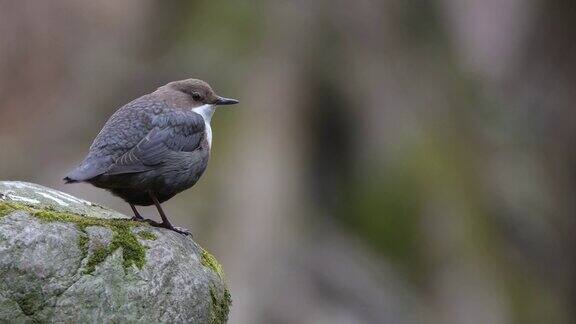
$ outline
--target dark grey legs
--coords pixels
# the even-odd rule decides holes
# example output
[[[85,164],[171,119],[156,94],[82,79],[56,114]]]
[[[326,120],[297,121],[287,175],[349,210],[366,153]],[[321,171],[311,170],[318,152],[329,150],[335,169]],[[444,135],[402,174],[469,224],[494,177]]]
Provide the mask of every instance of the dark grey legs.
[[[152,192],[148,193],[159,213],[161,217],[162,221],[161,223],[148,219],[143,218],[136,209],[135,205],[129,204],[134,214],[131,220],[136,221],[141,221],[146,222],[152,226],[166,228],[174,231],[181,234],[187,235],[191,235],[191,233],[174,227],[169,221],[161,207],[160,203],[156,197]]]
[[[172,225],[171,224],[167,218],[161,207],[161,204],[152,192],[149,192],[149,194],[151,198],[161,217],[162,221],[162,227],[172,229]]]
[[[130,206],[134,214],[134,217],[133,215],[132,220],[139,221],[143,221],[144,219],[139,213],[136,208],[133,204],[130,204]]]
[[[162,221],[162,223],[150,222],[150,224],[154,226],[166,228],[185,235],[189,235],[192,233],[175,228],[169,221],[161,207],[160,203],[156,197],[152,192],[149,192],[149,195],[157,209],[161,217]]]

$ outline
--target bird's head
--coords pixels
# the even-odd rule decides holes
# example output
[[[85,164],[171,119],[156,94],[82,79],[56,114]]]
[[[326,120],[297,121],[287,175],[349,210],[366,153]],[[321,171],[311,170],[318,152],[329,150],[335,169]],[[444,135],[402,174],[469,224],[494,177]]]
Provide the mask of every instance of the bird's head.
[[[235,99],[226,98],[218,95],[212,89],[209,84],[201,80],[195,79],[186,79],[184,80],[174,81],[169,83],[164,86],[159,88],[159,90],[163,90],[176,95],[180,99],[185,100],[187,104],[193,107],[196,107],[204,105],[211,105],[215,106],[222,105],[230,105],[237,104],[239,101]]]

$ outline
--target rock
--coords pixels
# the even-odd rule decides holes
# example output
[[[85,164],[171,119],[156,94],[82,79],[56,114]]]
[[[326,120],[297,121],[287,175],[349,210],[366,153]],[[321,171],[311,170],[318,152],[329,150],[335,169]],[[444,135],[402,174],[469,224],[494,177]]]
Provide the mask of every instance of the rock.
[[[19,322],[158,322],[223,323],[227,321],[231,299],[223,279],[222,269],[216,260],[190,238],[168,230],[156,228],[129,220],[127,216],[58,191],[31,183],[7,181],[0,181],[0,322],[14,321]]]

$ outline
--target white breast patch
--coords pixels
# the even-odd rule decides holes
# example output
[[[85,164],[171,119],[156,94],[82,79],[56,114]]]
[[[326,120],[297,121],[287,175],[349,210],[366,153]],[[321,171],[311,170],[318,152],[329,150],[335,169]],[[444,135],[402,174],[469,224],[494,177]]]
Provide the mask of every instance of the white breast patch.
[[[192,111],[201,115],[204,120],[205,124],[206,134],[209,147],[211,148],[212,138],[212,131],[210,123],[215,110],[214,106],[212,105],[207,104],[192,109]]]

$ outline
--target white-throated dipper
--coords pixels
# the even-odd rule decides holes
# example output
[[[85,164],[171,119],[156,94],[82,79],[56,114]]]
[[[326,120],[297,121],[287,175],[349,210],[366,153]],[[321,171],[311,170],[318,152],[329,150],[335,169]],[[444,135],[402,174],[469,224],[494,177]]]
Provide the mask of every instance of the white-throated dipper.
[[[169,83],[150,93],[136,99],[122,107],[111,116],[95,139],[84,161],[64,178],[66,183],[87,182],[97,187],[106,189],[128,202],[134,213],[134,220],[145,221],[134,206],[144,206],[155,205],[162,219],[162,223],[145,220],[153,225],[170,229],[183,234],[189,233],[174,228],[165,215],[160,204],[195,184],[206,169],[211,149],[212,133],[210,122],[216,106],[238,104],[237,100],[218,96],[206,82],[194,78]]]

